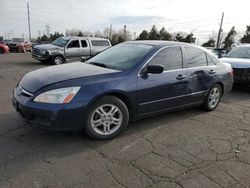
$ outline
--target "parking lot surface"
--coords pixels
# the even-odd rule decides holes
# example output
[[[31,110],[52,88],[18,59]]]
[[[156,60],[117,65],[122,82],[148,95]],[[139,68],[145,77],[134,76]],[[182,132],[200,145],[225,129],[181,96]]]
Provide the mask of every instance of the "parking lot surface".
[[[0,56],[0,188],[15,187],[106,187],[188,187],[192,188],[199,187],[250,187],[250,91],[245,88],[234,88],[229,97],[224,97],[216,111],[206,113],[198,108],[194,108],[145,119],[132,123],[124,133],[115,139],[107,141],[97,141],[89,139],[82,133],[66,133],[50,132],[31,127],[24,122],[15,111],[11,104],[12,91],[18,81],[25,73],[48,65],[43,65],[32,59],[30,53],[11,53]]]

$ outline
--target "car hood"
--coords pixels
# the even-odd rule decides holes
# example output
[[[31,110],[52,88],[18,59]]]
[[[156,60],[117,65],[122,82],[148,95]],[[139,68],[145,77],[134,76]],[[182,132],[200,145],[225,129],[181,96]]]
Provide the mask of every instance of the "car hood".
[[[34,49],[35,48],[36,49],[43,50],[58,49],[63,49],[63,47],[61,47],[51,44],[41,44],[39,45],[35,45]]]
[[[250,68],[250,59],[238,58],[225,58],[227,57],[219,59],[223,62],[230,63],[233,69],[234,68]]]
[[[55,83],[73,79],[91,76],[106,74],[120,72],[120,71],[96,66],[85,63],[78,62],[76,63],[70,63],[63,65],[57,65],[49,67],[36,70],[29,73],[24,76],[21,80],[19,84],[20,85],[25,89],[30,92],[33,93],[40,89],[41,88]]]
[[[17,42],[11,41],[13,42],[8,42],[8,44],[18,44],[23,42]]]

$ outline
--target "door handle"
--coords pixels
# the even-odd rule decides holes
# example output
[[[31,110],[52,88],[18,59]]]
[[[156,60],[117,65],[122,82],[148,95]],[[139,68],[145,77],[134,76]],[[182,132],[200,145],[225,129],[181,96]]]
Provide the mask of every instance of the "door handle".
[[[187,77],[180,74],[176,77],[176,79],[181,80],[186,78]]]
[[[211,70],[210,69],[209,74],[215,74],[217,72],[213,70]]]

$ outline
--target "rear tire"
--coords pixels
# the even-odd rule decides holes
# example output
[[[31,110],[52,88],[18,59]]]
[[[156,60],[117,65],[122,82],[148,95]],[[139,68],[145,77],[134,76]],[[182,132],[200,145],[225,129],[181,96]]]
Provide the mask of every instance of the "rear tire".
[[[209,89],[205,98],[204,104],[203,105],[203,109],[207,111],[212,111],[216,109],[220,102],[220,101],[222,94],[222,90],[220,85],[218,84],[213,84]]]
[[[90,109],[88,113],[86,122],[84,127],[86,134],[90,137],[95,139],[104,140],[111,139],[117,136],[127,127],[129,120],[129,114],[127,106],[119,98],[112,96],[105,96],[94,103]]]

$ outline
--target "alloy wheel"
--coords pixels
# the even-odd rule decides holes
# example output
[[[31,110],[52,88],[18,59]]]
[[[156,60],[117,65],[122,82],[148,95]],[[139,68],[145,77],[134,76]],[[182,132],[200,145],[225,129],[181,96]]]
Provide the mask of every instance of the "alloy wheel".
[[[217,105],[220,99],[221,94],[219,88],[215,87],[210,91],[210,93],[208,99],[208,103],[210,107],[211,108],[215,108]]]
[[[54,64],[58,65],[63,63],[63,59],[59,56],[56,56],[54,59]]]
[[[112,134],[117,131],[120,127],[123,121],[123,116],[121,111],[116,105],[110,104],[105,104],[96,108],[92,114],[91,119],[91,126],[94,131],[98,134],[103,135],[108,135]]]

